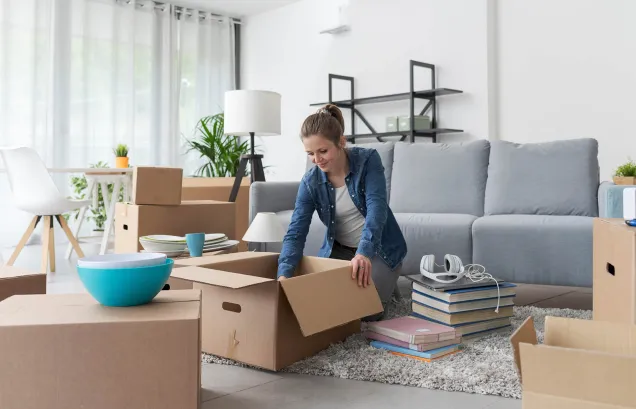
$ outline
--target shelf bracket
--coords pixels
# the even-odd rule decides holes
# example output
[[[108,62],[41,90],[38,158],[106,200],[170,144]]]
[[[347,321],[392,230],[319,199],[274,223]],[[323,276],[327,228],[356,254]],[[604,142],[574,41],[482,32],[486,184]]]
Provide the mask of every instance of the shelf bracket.
[[[429,100],[426,105],[419,114],[419,116],[421,116],[425,114],[429,109],[432,105],[433,101],[431,100]]]

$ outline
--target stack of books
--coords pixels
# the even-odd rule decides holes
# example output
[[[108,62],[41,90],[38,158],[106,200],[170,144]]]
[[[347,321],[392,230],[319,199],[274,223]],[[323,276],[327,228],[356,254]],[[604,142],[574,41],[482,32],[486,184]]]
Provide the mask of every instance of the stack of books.
[[[452,284],[441,284],[420,275],[412,275],[407,277],[413,282],[412,303],[413,315],[433,322],[453,327],[458,335],[465,340],[507,330],[511,325],[510,319],[513,315],[513,308],[516,289],[514,284],[497,280],[499,287],[499,312],[495,311],[498,300],[498,288],[492,280],[486,280],[476,283],[466,277]]]
[[[387,350],[396,355],[413,358],[429,362],[454,353],[458,351],[462,336],[458,336],[454,328],[411,316],[397,318],[368,324],[364,333],[365,337],[371,340],[371,345],[378,348]]]

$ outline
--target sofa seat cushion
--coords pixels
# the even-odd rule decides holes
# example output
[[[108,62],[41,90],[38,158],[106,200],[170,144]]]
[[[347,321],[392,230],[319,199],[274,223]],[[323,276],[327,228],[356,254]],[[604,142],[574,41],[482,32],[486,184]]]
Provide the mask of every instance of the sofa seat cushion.
[[[484,266],[488,273],[510,282],[552,285],[583,286],[592,286],[592,224],[593,218],[580,216],[522,215],[496,215],[479,218],[472,224],[473,252],[473,262]]]
[[[478,217],[465,214],[430,213],[426,214],[418,213],[396,213],[395,216],[407,243],[407,255],[403,263],[402,275],[418,274],[421,258],[428,254],[434,254],[436,263],[442,265],[445,254],[455,254],[465,263],[470,263],[472,258],[471,229],[473,223]]]
[[[587,216],[596,217],[598,213],[597,192],[599,185],[598,142],[593,139],[575,139],[541,143],[521,144],[503,141],[493,141],[491,145],[485,199],[485,215],[506,214],[534,214]]]
[[[394,213],[441,213],[483,215],[489,152],[489,142],[484,139],[471,142],[461,143],[396,143],[395,147],[390,199],[390,206]]]
[[[311,223],[309,233],[308,233],[303,254],[306,256],[318,256],[321,247],[323,243],[326,232],[326,227],[320,219],[317,212],[314,212]],[[293,210],[284,210],[276,213],[286,232],[291,220]],[[281,253],[282,243],[262,243],[261,247],[259,247],[261,251]]]

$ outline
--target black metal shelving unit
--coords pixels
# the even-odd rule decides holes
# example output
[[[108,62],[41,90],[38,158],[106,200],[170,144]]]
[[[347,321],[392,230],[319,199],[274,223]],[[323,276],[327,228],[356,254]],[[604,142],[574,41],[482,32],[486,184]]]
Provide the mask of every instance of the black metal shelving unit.
[[[464,130],[447,128],[437,128],[438,117],[437,113],[436,98],[442,96],[462,93],[464,91],[447,88],[436,88],[435,66],[431,64],[410,60],[410,91],[405,93],[391,94],[373,97],[355,98],[353,77],[333,74],[329,74],[329,102],[313,103],[309,106],[320,106],[330,103],[342,108],[351,110],[351,134],[346,136],[349,141],[355,143],[356,138],[365,138],[374,137],[381,142],[383,137],[400,136],[402,141],[409,137],[410,142],[414,142],[416,137],[429,137],[436,143],[438,134],[460,133]],[[377,132],[364,116],[357,108],[358,105],[396,101],[410,100],[410,131]],[[423,115],[430,110],[431,114],[431,129],[421,130],[414,130],[415,104],[416,99],[428,101],[419,114]],[[414,86],[414,72],[417,67],[430,70],[432,89],[415,91]],[[334,101],[332,97],[332,80],[342,80],[350,82],[350,91],[351,99]],[[370,131],[369,133],[355,133],[355,118],[356,114]]]

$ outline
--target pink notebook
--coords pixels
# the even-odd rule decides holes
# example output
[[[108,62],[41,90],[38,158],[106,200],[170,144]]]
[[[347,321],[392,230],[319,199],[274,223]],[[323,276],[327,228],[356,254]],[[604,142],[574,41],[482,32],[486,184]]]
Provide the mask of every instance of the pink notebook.
[[[372,331],[365,331],[363,334],[366,338],[383,342],[421,352],[427,351],[461,343],[461,336],[451,339],[443,341],[439,341],[430,343],[418,344],[410,344],[406,342],[394,339],[385,335],[379,334]]]
[[[408,316],[388,320],[370,323],[366,326],[368,330],[411,344],[429,343],[448,340],[456,337],[455,329],[451,327],[429,321],[415,317]]]

